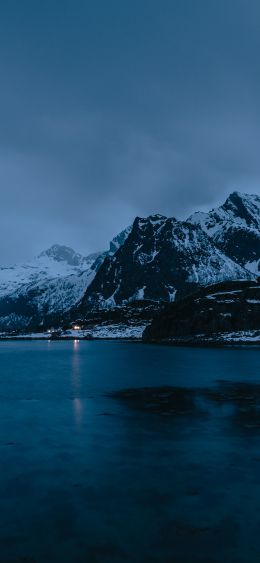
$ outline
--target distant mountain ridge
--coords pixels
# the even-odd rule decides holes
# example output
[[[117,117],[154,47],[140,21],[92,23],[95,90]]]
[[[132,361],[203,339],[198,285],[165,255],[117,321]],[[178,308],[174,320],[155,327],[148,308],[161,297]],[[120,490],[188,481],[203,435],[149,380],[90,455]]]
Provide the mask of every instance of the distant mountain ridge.
[[[61,314],[74,306],[84,294],[89,284],[92,280],[105,257],[112,254],[127,237],[131,227],[129,227],[113,239],[110,243],[108,251],[93,253],[85,257],[66,246],[55,244],[28,263],[11,267],[0,268],[0,330],[13,330],[27,327],[31,325],[35,326],[44,324],[57,315]]]
[[[186,222],[156,214],[145,218],[137,217],[133,223],[112,240],[107,251],[93,254],[85,257],[65,246],[55,245],[43,252],[34,260],[24,265],[0,269],[0,330],[14,330],[34,326],[45,326],[55,318],[61,319],[69,314],[82,316],[89,311],[110,309],[116,307],[121,307],[136,301],[172,302],[191,292],[198,287],[225,281],[254,279],[259,272],[260,254],[260,197],[233,192],[223,205],[207,213],[194,213]]]

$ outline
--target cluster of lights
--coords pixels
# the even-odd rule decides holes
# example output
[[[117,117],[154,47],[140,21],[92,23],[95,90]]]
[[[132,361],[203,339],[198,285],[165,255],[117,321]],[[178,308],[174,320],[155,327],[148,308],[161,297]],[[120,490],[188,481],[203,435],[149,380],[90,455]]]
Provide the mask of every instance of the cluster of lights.
[[[81,326],[76,324],[72,326],[72,329],[76,331],[77,331],[81,330]],[[56,331],[53,329],[49,329],[48,328],[47,333],[50,335],[54,333]],[[79,339],[74,339],[74,343],[79,343]],[[48,342],[50,342],[50,339],[48,339]]]

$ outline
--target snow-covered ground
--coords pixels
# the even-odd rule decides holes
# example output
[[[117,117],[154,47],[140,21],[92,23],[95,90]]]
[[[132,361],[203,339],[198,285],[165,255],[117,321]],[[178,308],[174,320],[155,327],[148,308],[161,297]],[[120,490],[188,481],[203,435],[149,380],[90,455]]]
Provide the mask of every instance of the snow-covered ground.
[[[255,344],[260,345],[260,330],[250,330],[248,331],[242,331],[230,332],[216,333],[211,336],[203,334],[199,334],[195,336],[183,337],[177,337],[166,339],[165,338],[164,342],[175,344],[184,344],[191,345],[196,344],[200,345],[215,344],[225,345],[240,344]]]
[[[66,340],[67,339],[84,339],[88,338],[99,339],[141,339],[143,332],[148,323],[138,324],[139,325],[115,324],[98,325],[93,328],[82,330],[74,330],[74,329],[63,331],[52,331],[42,332],[22,333],[18,335],[12,335],[4,333],[0,333],[0,338],[5,339],[42,339],[51,340],[53,337]]]
[[[147,323],[139,325],[114,324],[106,325],[100,325],[90,330],[78,331],[78,333],[81,332],[81,337],[91,337],[97,339],[106,339],[127,338],[141,339],[143,332],[147,325]],[[72,331],[66,331],[69,333],[67,336],[77,337],[77,331],[70,330]]]
[[[0,339],[18,339],[51,340],[53,337],[64,340],[70,340],[94,339],[98,340],[107,339],[128,339],[141,340],[143,332],[148,323],[138,324],[139,325],[115,324],[98,325],[90,329],[81,330],[69,329],[71,330],[52,332],[52,331],[32,333],[25,333],[17,335],[12,335],[4,333],[0,333]],[[163,341],[168,343],[179,344],[215,344],[260,344],[260,330],[243,331],[219,333],[211,336],[201,334],[194,337],[169,338]]]
[[[219,335],[219,340],[224,342],[237,343],[235,342],[255,343],[259,343],[260,345],[260,330],[256,331],[243,331],[227,333],[223,333]]]

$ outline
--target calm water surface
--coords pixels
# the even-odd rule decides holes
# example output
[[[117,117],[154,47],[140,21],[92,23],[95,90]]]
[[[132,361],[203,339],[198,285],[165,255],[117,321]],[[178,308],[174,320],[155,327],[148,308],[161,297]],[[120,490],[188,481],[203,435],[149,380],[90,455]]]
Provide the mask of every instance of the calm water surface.
[[[104,396],[108,392],[127,387],[150,386],[167,384],[201,388],[215,385],[216,380],[260,382],[260,349],[209,349],[175,348],[115,342],[1,342],[0,347],[0,444],[1,458],[0,481],[0,563],[26,562],[31,563],[116,563],[125,561],[131,563],[260,563],[260,429],[238,424],[238,420],[230,415],[229,406],[215,406],[203,416],[192,415],[171,417],[134,411],[119,401]]]

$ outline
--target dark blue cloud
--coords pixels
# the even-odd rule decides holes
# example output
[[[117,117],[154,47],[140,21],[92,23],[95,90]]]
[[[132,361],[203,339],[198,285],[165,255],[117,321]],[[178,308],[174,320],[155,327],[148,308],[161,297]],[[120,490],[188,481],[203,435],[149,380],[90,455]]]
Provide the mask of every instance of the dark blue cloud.
[[[259,145],[260,141],[260,70],[258,59],[260,48],[259,20],[260,2],[239,0],[160,0],[109,0],[103,0],[11,1],[0,6],[0,132],[1,238],[9,231],[8,241],[0,254],[1,262],[26,258],[55,242],[70,244],[83,253],[102,248],[110,237],[132,220],[135,214],[144,215],[154,211],[185,218],[195,208],[208,208],[219,202],[233,189],[259,193],[260,177]]]

